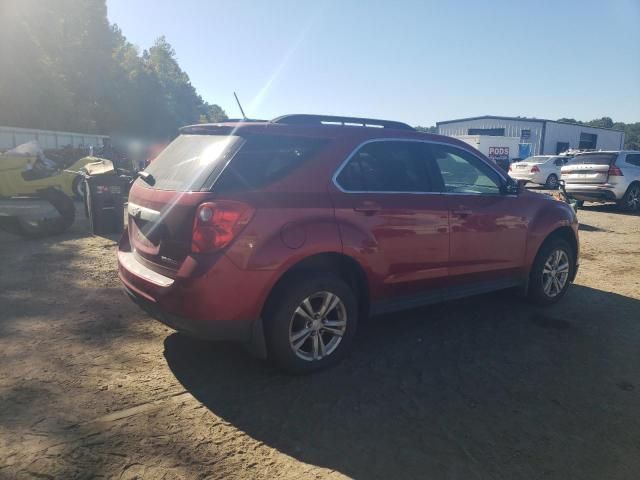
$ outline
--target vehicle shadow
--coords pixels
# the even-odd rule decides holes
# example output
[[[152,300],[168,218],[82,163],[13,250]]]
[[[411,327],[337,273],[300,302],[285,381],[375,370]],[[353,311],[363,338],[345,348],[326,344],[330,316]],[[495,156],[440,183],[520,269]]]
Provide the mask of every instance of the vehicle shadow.
[[[233,345],[207,344],[176,333],[165,339],[165,358],[178,381],[214,414],[268,446],[304,462],[333,469],[353,478],[606,478],[632,476],[640,470],[639,444],[640,424],[636,415],[640,380],[638,300],[581,286],[575,285],[563,301],[551,309],[536,309],[502,292],[369,320],[359,333],[351,355],[337,367],[315,375],[298,377],[281,374],[267,363],[255,360]]]
[[[607,233],[611,232],[611,230],[605,229],[591,225],[582,223],[579,224],[579,230],[581,231],[594,232],[603,232]]]
[[[631,216],[637,216],[640,212],[628,212],[624,211],[617,205],[613,203],[606,203],[602,204],[598,203],[585,203],[579,210],[591,211],[596,212],[609,213],[618,215]]]
[[[90,230],[90,225],[85,213],[83,204],[75,200],[75,218],[74,222],[68,230],[59,234],[42,237],[31,238],[23,237],[0,228],[0,246],[5,246],[5,248],[25,242],[28,242],[34,245],[40,245],[44,248],[48,248],[52,245],[69,240],[74,240],[91,236],[96,236],[110,240],[117,243],[121,236],[121,233],[98,234],[92,234]]]

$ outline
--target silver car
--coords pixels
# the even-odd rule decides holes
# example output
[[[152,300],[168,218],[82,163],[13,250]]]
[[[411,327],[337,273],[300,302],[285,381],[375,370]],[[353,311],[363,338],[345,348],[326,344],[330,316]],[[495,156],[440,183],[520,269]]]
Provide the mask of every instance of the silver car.
[[[594,202],[615,202],[625,211],[640,211],[640,151],[600,151],[583,153],[576,155],[571,164],[561,168],[561,178],[565,183],[566,191],[569,197],[581,202],[587,201]]]

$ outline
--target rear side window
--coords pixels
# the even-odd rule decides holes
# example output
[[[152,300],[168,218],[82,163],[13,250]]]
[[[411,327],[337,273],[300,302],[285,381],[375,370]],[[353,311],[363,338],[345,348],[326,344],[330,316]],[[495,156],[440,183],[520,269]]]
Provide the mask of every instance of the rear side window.
[[[378,141],[366,144],[357,151],[343,168],[336,179],[337,184],[345,191],[356,192],[422,192],[431,191],[431,187],[427,177],[426,163],[419,144],[415,142],[391,141]]]
[[[626,157],[626,163],[636,166],[640,167],[640,154],[628,154]]]
[[[313,158],[323,146],[327,144],[327,140],[311,138],[254,135],[249,136],[215,183],[214,187],[215,191],[224,192],[252,191],[264,188],[285,178]]]
[[[153,188],[161,190],[186,191],[199,191],[208,177],[214,172],[222,168],[229,153],[238,142],[239,137],[222,135],[182,135],[177,138],[164,150],[160,154],[145,170],[152,175],[155,181]]]
[[[572,164],[582,164],[605,165],[612,165],[617,157],[617,154],[605,153],[587,153],[578,155],[573,159]]]

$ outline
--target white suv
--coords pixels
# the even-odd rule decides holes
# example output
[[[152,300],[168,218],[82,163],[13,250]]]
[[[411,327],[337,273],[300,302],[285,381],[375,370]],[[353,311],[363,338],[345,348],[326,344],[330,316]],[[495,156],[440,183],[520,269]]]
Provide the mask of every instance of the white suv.
[[[557,156],[543,155],[529,157],[522,161],[511,164],[508,173],[510,177],[519,182],[530,182],[546,186],[547,188],[556,189],[558,188],[561,172],[561,168],[571,160],[571,157],[565,156]]]
[[[598,202],[616,202],[624,211],[640,211],[640,151],[601,151],[584,153],[576,155],[570,165],[563,167],[561,171],[561,179],[565,181],[566,191],[569,197],[581,202],[587,201]]]

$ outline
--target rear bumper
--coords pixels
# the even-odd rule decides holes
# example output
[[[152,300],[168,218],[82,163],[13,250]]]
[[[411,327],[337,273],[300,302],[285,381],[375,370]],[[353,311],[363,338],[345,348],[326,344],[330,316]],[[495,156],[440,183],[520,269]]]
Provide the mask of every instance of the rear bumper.
[[[619,200],[614,187],[605,185],[591,185],[567,184],[565,187],[567,194],[570,198],[583,201],[606,202],[610,202]]]
[[[185,333],[195,337],[207,340],[224,341],[233,341],[247,343],[251,341],[251,334],[253,325],[257,320],[249,320],[241,321],[235,320],[231,321],[227,320],[211,320],[207,321],[190,319],[164,311],[158,304],[144,297],[127,286],[125,281],[123,288],[130,299],[149,315],[160,322],[177,331]]]
[[[118,253],[118,274],[128,296],[153,318],[176,330],[201,339],[244,343],[258,356],[264,357],[266,353],[261,316],[261,312],[274,271],[252,271],[239,269],[224,255],[214,258],[192,259],[194,266],[187,269],[190,275],[182,275],[182,268],[174,278],[162,275],[139,262],[131,251],[124,233]]]

